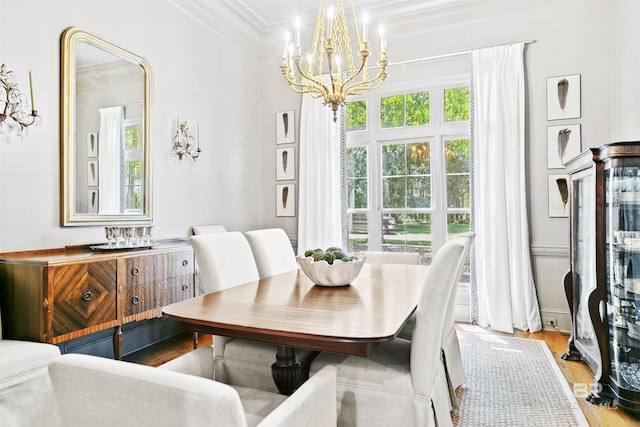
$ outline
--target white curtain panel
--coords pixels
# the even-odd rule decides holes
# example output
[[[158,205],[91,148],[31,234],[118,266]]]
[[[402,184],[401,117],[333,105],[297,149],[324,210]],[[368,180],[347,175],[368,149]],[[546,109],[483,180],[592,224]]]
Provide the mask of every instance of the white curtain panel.
[[[341,246],[342,240],[341,224],[340,187],[341,172],[340,165],[340,123],[333,123],[333,116],[329,107],[323,106],[321,99],[314,99],[308,94],[303,95],[300,125],[300,156],[298,242],[298,253],[303,254],[305,250],[313,248],[325,249],[330,246]]]
[[[476,266],[478,297],[478,318],[480,325],[497,331],[512,332],[514,327],[522,330],[541,331],[541,322],[531,265],[526,201],[525,168],[525,107],[524,44],[515,44],[472,51],[474,103],[474,121],[473,125],[474,140],[475,184]]]
[[[100,214],[120,214],[120,204],[121,184],[120,180],[121,148],[123,141],[123,136],[122,125],[124,117],[124,109],[119,105],[118,107],[107,107],[99,109],[100,115],[100,127],[98,147],[99,148],[98,167],[99,202],[98,207]]]

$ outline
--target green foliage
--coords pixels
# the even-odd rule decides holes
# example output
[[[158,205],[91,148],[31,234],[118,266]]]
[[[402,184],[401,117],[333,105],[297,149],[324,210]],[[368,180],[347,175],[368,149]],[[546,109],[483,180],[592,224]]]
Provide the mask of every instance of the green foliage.
[[[367,208],[368,204],[368,180],[367,176],[368,172],[368,151],[367,147],[349,147],[347,150],[347,180],[348,208]]]
[[[469,179],[470,149],[470,143],[469,139],[458,139],[456,140],[449,140],[445,142],[445,162],[446,174],[447,196],[447,208],[470,208],[470,183]]]
[[[430,96],[429,92],[420,92],[416,93],[386,97],[381,98],[380,103],[380,127],[385,128],[394,128],[398,127],[426,125],[430,123]]]
[[[452,88],[444,90],[444,107],[445,111],[444,114],[445,122],[453,122],[468,121],[470,118],[470,89],[468,85],[464,87]]]
[[[366,100],[360,100],[358,101],[351,101],[346,104],[347,131],[352,131],[367,130],[367,107]]]
[[[125,150],[139,150],[141,147],[141,128],[138,124],[137,126],[128,126],[124,128],[124,142]]]

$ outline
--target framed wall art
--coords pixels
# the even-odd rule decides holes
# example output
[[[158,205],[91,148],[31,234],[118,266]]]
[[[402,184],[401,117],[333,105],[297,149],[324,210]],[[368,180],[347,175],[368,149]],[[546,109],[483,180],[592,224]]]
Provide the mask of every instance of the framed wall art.
[[[564,163],[569,160],[580,154],[581,150],[581,128],[580,124],[571,124],[573,125],[548,126],[547,131],[548,157],[548,169],[560,169],[564,168]]]
[[[288,148],[282,148],[276,149],[276,180],[295,180],[295,147],[290,147]]]
[[[98,132],[91,132],[87,134],[87,157],[97,157],[98,155]]]
[[[96,186],[99,184],[98,181],[98,160],[89,160],[87,166],[87,175],[88,173],[87,181],[87,185],[90,186]]]
[[[569,187],[570,183],[568,174],[549,174],[548,179],[549,207],[549,217],[569,217],[569,207],[568,203],[569,197]]]
[[[581,117],[581,78],[580,74],[571,75],[547,78],[547,120],[553,120],[577,118]]]
[[[276,113],[276,144],[295,143],[295,113],[294,109],[289,111],[281,112]]]
[[[95,188],[93,189],[89,189],[87,194],[88,208],[88,212],[91,214],[97,214],[98,212],[98,190],[99,189]]]
[[[276,217],[291,217],[295,216],[295,184],[280,184],[276,186]]]

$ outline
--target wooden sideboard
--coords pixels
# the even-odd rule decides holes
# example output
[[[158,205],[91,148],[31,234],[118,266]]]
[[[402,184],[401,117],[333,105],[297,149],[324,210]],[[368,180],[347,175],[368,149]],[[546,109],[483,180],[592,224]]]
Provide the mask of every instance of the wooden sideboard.
[[[162,316],[161,307],[196,295],[195,278],[195,259],[192,249],[185,240],[157,243],[152,249],[121,251],[97,252],[86,246],[81,246],[44,250],[4,253],[0,253],[0,307],[2,318],[2,338],[37,341],[55,344],[114,327],[113,344],[115,358],[121,359],[122,337],[122,324]]]

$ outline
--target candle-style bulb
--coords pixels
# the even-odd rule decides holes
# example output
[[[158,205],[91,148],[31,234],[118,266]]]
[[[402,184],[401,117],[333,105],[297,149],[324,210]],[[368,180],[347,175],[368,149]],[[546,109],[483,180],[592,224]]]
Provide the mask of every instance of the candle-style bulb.
[[[285,31],[284,36],[284,43],[283,54],[283,58],[285,58],[287,57],[288,49],[290,38],[290,33],[287,31]]]
[[[298,47],[300,47],[300,32],[301,22],[299,17],[296,17],[295,22],[296,36],[296,40],[295,40],[297,48]]]
[[[363,22],[362,29],[362,42],[365,42],[366,40],[366,28],[368,21],[368,16],[366,12],[362,14],[362,24]]]

